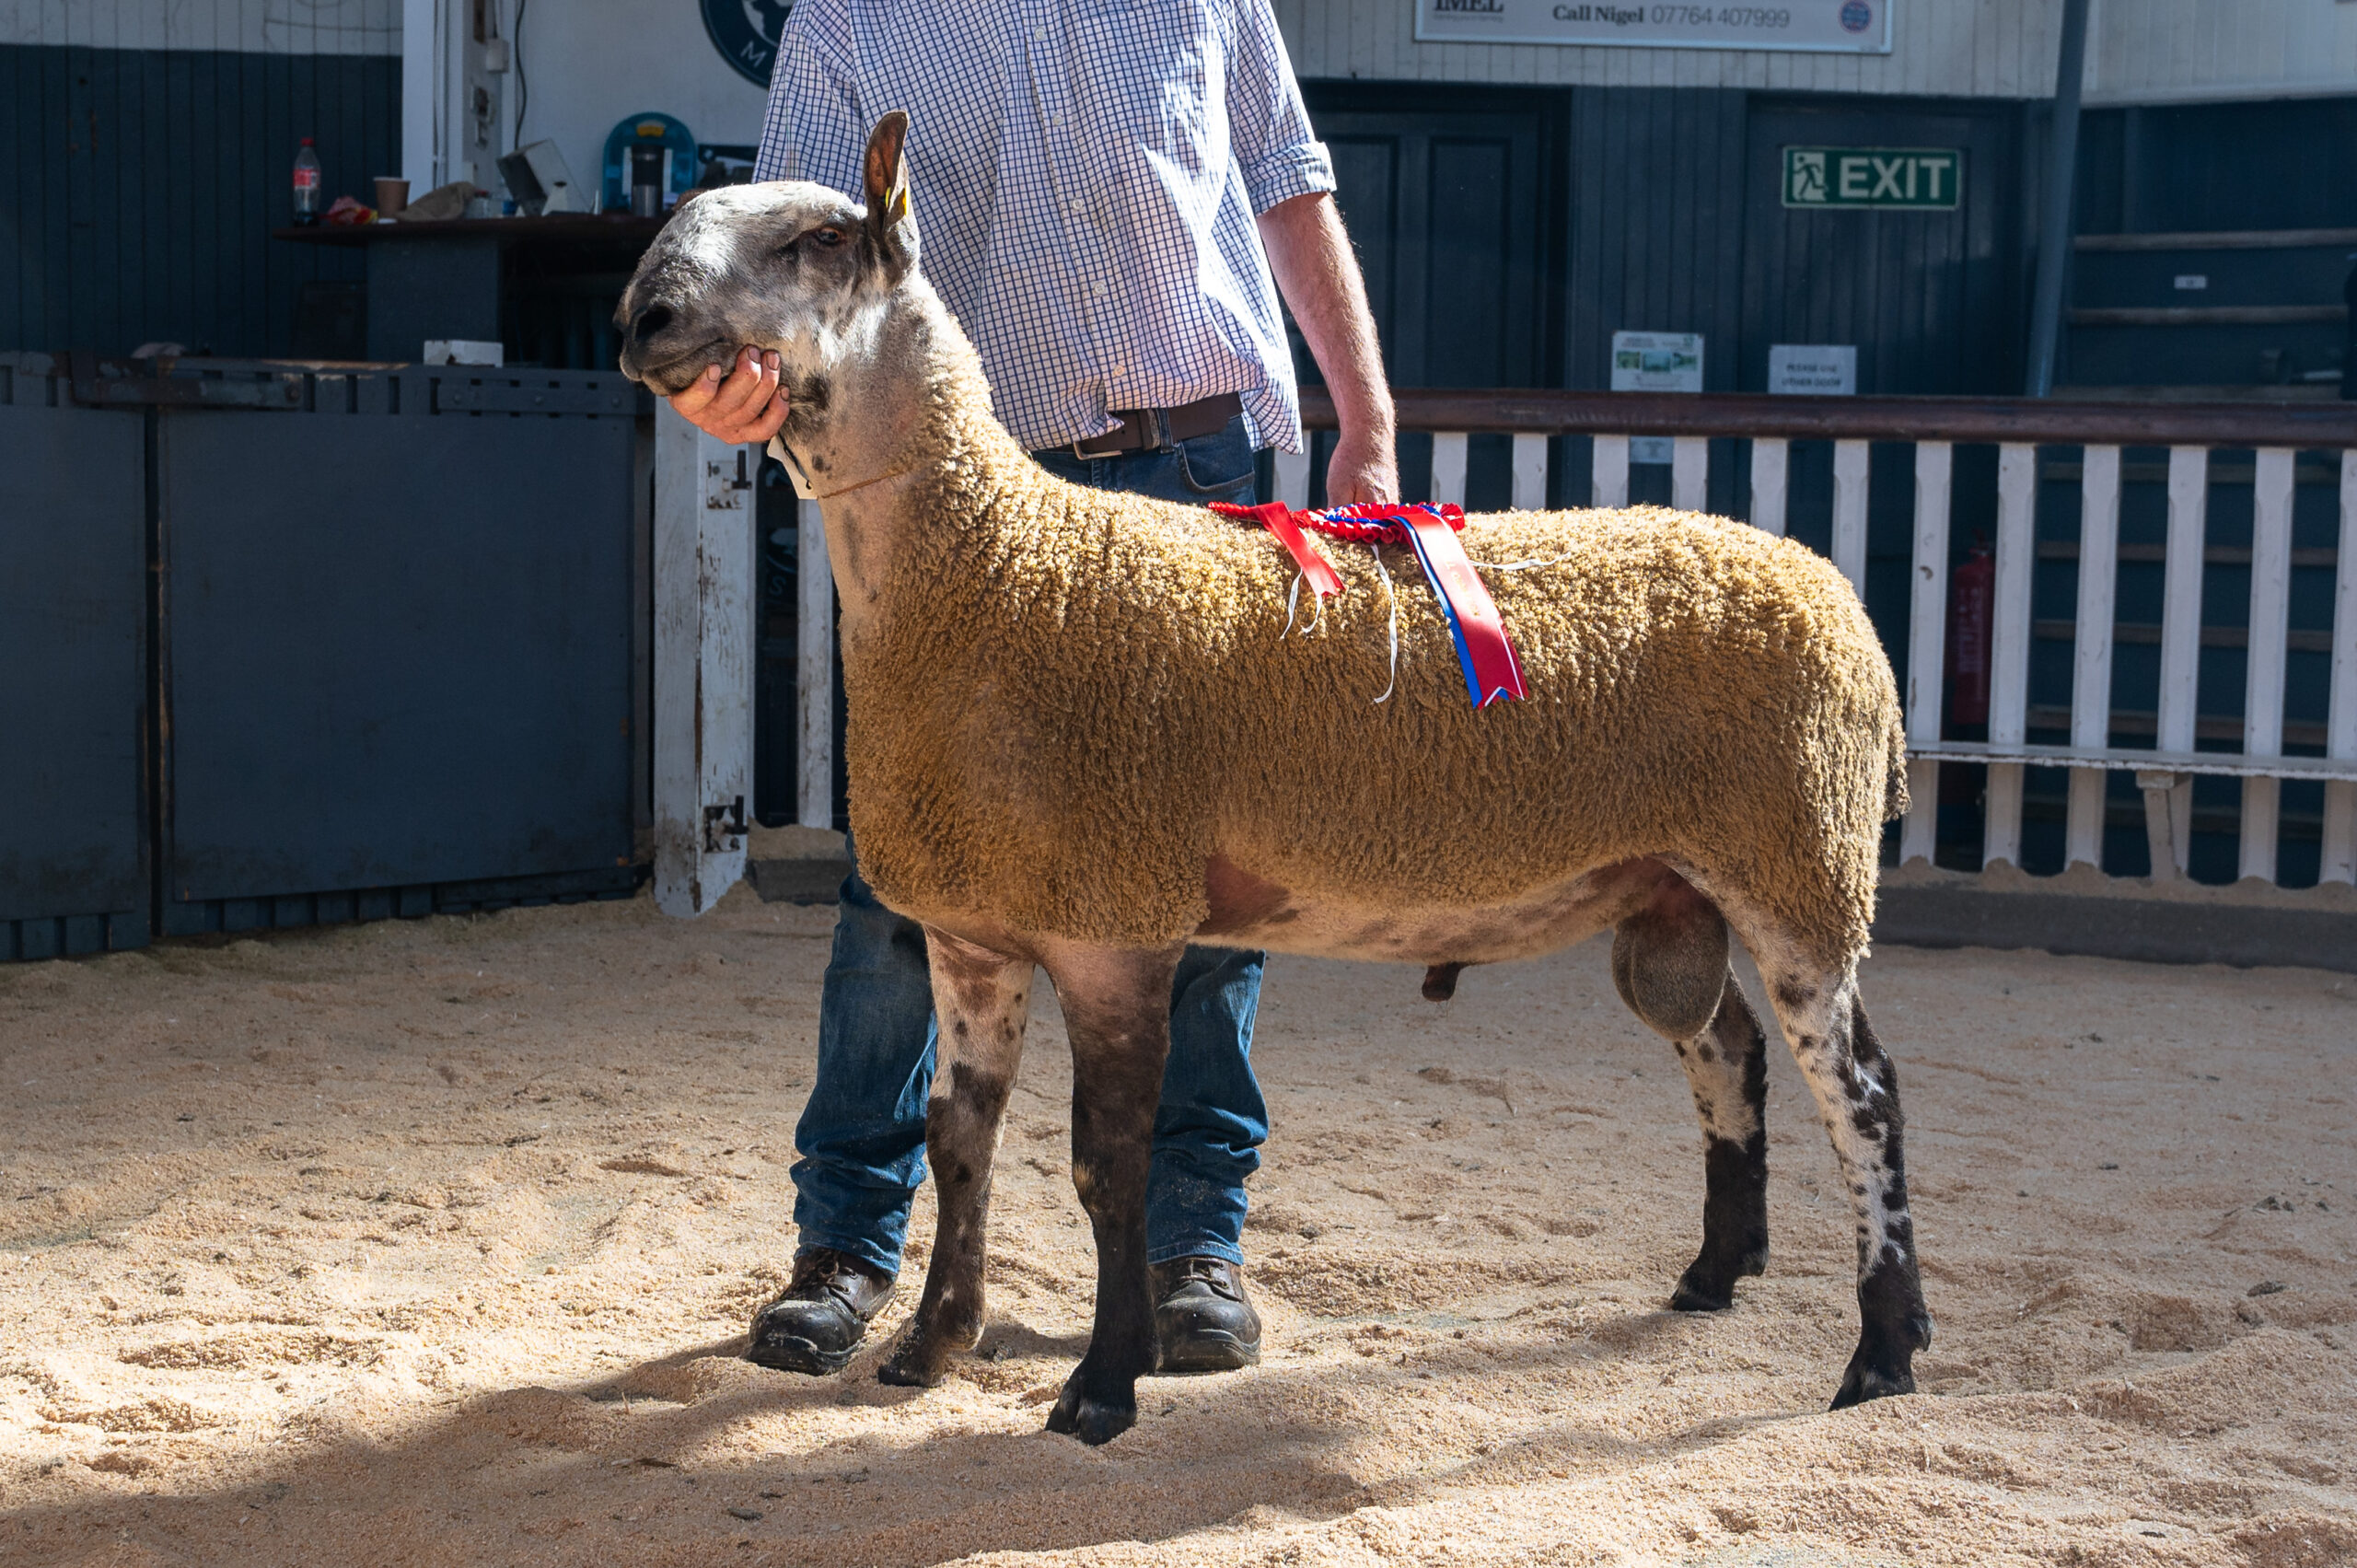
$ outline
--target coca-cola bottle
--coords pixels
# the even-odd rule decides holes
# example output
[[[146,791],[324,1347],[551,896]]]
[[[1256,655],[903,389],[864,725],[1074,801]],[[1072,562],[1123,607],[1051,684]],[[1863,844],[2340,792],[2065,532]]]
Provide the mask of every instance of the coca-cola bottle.
[[[299,226],[316,225],[319,220],[319,206],[321,170],[312,137],[305,136],[301,140],[293,168],[293,205],[294,222]]]

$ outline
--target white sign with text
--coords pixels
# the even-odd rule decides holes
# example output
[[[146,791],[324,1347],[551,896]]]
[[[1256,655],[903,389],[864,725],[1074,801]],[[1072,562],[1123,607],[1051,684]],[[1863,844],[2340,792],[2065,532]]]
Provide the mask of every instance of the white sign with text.
[[[1813,345],[1774,344],[1769,350],[1768,389],[1773,395],[1855,395],[1857,389],[1856,345]]]
[[[1415,0],[1415,35],[1420,41],[1622,46],[1887,53],[1892,51],[1888,0],[1777,0],[1771,4],[1562,3],[1559,0]]]

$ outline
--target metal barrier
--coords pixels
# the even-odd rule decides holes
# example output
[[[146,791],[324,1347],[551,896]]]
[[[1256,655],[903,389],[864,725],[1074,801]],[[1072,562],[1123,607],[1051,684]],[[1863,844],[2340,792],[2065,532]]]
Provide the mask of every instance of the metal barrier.
[[[2241,778],[2239,876],[2277,879],[2280,790],[2284,780],[2324,780],[2320,880],[2357,881],[2357,409],[2347,405],[2108,403],[2007,400],[1411,390],[1395,393],[1402,431],[1432,432],[1431,500],[1464,502],[1470,435],[1511,436],[1512,505],[1530,509],[1549,504],[1550,437],[1591,437],[1591,505],[1616,507],[1629,503],[1631,437],[1669,438],[1672,505],[1706,510],[1713,437],[1748,441],[1748,520],[1772,534],[1785,532],[1791,441],[1833,443],[1830,557],[1864,598],[1871,444],[1913,444],[1914,521],[1908,645],[1892,661],[1903,671],[1913,804],[1900,836],[1901,862],[1929,861],[1933,854],[1941,761],[1988,766],[1982,864],[2020,862],[2025,768],[2069,768],[2066,863],[2100,865],[2106,772],[2132,770],[2143,796],[2146,837],[2156,878],[2186,875],[2195,774]],[[2112,747],[2111,695],[2123,447],[2166,447],[2167,520],[2156,742],[2151,749]],[[2229,553],[2206,547],[2211,455],[2220,449],[2255,449],[2246,691],[2239,750],[2196,749],[2203,565]],[[1954,447],[1976,442],[1998,447],[1994,608],[1987,739],[1946,739],[1943,719]],[[2067,745],[2028,742],[2038,448],[2081,447],[2081,532]],[[2301,565],[2334,567],[2328,709],[2321,757],[2285,754],[2284,725],[2296,454],[2318,450],[2338,455],[2339,544]],[[1311,495],[1309,454],[1279,455],[1278,498],[1305,506]],[[1332,430],[1332,404],[1316,390],[1305,393],[1305,424]]]
[[[75,955],[169,936],[627,895],[637,886],[646,654],[637,425],[644,395],[614,373],[197,359],[138,362],[10,352],[0,362],[0,960]]]

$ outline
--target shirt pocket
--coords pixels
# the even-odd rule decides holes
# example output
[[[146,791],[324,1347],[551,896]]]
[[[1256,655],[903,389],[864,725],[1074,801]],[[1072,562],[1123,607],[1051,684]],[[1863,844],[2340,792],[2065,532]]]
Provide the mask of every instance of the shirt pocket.
[[[1220,0],[1084,0],[1074,18],[1073,88],[1091,131],[1121,166],[1142,154],[1199,180],[1222,171],[1228,156],[1225,98],[1229,67],[1227,40],[1232,22]]]

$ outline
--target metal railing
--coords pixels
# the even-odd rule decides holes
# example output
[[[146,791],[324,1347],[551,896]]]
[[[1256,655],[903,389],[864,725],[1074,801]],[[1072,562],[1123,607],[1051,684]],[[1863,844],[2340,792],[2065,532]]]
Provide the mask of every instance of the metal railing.
[[[2070,769],[2064,861],[2101,867],[2107,772],[2131,770],[2142,793],[2146,841],[2156,878],[2187,874],[2194,775],[2240,778],[2239,877],[2277,880],[2281,788],[2285,780],[2324,781],[2319,880],[2357,882],[2357,405],[2109,403],[2008,400],[1409,390],[1396,393],[1401,430],[1432,433],[1430,500],[1464,503],[1471,435],[1511,436],[1511,505],[1525,509],[1549,505],[1550,439],[1581,436],[1592,440],[1590,505],[1628,505],[1632,436],[1670,440],[1670,505],[1708,511],[1713,438],[1748,441],[1748,521],[1773,534],[1785,533],[1794,440],[1833,443],[1829,557],[1865,598],[1872,445],[1912,443],[1914,495],[1908,644],[1892,660],[1904,673],[1912,806],[1899,836],[1901,862],[1931,861],[1935,845],[1941,761],[1987,765],[1981,863],[2021,863],[2026,768]],[[2166,447],[2167,511],[2155,746],[2114,747],[2112,700],[2123,447]],[[2198,750],[2196,741],[2211,454],[2254,449],[2246,688],[2239,750]],[[1944,722],[1955,447],[1979,443],[1997,447],[1993,610],[1986,740],[1946,739]],[[2334,572],[2328,707],[2321,758],[2284,753],[2296,456],[2305,450],[2337,454],[2339,534],[2329,563]],[[2067,744],[2029,742],[2038,448],[2081,447],[2077,596]],[[1306,506],[1311,494],[1309,455],[1283,454],[1277,463],[1278,497]],[[1306,389],[1304,421],[1313,431],[1335,427],[1330,401]]]

